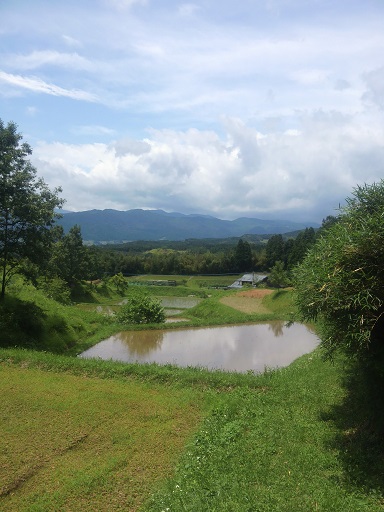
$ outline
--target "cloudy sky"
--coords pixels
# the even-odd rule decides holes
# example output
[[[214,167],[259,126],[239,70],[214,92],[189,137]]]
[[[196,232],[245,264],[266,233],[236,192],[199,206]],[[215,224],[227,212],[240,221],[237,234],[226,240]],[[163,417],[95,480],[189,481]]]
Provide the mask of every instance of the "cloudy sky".
[[[32,162],[51,188],[62,185],[67,210],[153,208],[190,213],[210,214],[227,220],[243,216],[319,222],[338,208],[357,185],[384,179],[384,1],[376,0],[191,0],[0,0],[0,117],[5,124],[12,119],[33,149]]]

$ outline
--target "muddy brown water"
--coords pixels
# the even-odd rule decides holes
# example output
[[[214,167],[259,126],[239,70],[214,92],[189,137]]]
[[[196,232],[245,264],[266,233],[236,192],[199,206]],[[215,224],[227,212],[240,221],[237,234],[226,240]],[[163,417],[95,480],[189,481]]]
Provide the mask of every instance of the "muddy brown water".
[[[241,325],[234,326],[161,330],[127,331],[121,332],[99,343],[82,353],[79,357],[130,362],[168,364],[168,363],[183,367],[203,367],[211,370],[217,369],[240,372],[253,371],[257,373],[269,368],[285,367],[297,358],[314,350],[319,343],[319,339],[307,326],[297,323],[287,326],[281,320],[263,324]]]

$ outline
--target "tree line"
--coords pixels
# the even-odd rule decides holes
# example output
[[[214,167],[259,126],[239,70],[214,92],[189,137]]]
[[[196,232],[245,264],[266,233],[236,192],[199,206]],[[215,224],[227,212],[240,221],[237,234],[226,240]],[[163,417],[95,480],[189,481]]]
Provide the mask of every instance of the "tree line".
[[[314,229],[310,228],[298,233],[295,238],[287,238],[282,235],[273,235],[264,243],[255,243],[240,239],[229,244],[223,249],[214,251],[205,249],[203,243],[196,239],[193,246],[189,245],[189,250],[181,250],[168,248],[168,243],[163,241],[163,247],[150,248],[151,242],[141,245],[133,244],[134,248],[128,243],[117,248],[94,246],[89,247],[82,244],[80,226],[74,226],[60,241],[56,242],[50,267],[50,273],[58,275],[69,283],[74,279],[87,279],[92,280],[121,273],[125,275],[150,274],[175,275],[218,274],[236,274],[244,272],[269,272],[277,262],[282,262],[283,270],[288,273],[304,258],[307,251],[315,242],[317,235]]]

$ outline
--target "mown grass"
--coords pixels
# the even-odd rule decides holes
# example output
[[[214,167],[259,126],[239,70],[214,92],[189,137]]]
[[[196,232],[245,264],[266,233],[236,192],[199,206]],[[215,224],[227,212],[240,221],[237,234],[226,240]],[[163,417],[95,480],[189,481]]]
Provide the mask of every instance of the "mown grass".
[[[159,479],[169,475],[186,441],[197,427],[204,410],[201,394],[192,388],[184,389],[129,380],[103,380],[96,377],[75,376],[68,373],[55,373],[40,369],[16,367],[7,365],[0,368],[2,449],[0,453],[0,508],[8,511],[99,510],[135,510]]]

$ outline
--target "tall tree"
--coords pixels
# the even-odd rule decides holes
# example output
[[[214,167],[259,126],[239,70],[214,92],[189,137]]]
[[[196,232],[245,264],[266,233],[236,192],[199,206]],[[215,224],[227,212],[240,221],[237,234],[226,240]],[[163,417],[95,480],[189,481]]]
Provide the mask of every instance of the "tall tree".
[[[270,268],[278,261],[284,261],[284,240],[282,234],[277,234],[270,237],[266,245],[266,262],[268,267]]]
[[[55,209],[61,207],[64,201],[58,197],[61,188],[51,191],[42,178],[36,178],[36,170],[28,159],[32,152],[30,146],[22,140],[22,135],[17,132],[17,125],[10,121],[6,126],[0,118],[0,263],[1,285],[0,299],[4,298],[7,284],[11,276],[20,269],[25,261],[40,264],[44,261],[49,253],[48,249],[52,241],[52,228],[57,217]]]
[[[235,263],[237,270],[241,272],[248,271],[252,270],[253,265],[252,256],[252,251],[249,242],[240,239],[236,247],[235,252]]]
[[[316,240],[316,233],[314,229],[310,227],[298,233],[297,237],[294,240],[290,248],[288,244],[289,240],[285,244],[286,263],[289,268],[293,267],[299,263],[302,262],[309,248],[313,246]]]
[[[52,257],[50,263],[50,267],[51,271],[65,281],[72,287],[77,281],[88,278],[90,261],[87,249],[83,243],[80,226],[76,225],[71,228],[67,234],[63,236],[55,245],[52,252]]]
[[[336,221],[324,230],[314,246],[309,250],[305,259],[295,270],[295,284],[297,295],[297,303],[301,318],[306,321],[317,320],[323,346],[331,356],[336,350],[347,353],[355,363],[354,374],[361,377],[359,394],[365,387],[373,406],[371,411],[379,422],[384,432],[384,239],[384,179],[380,182],[357,187],[342,209]]]

